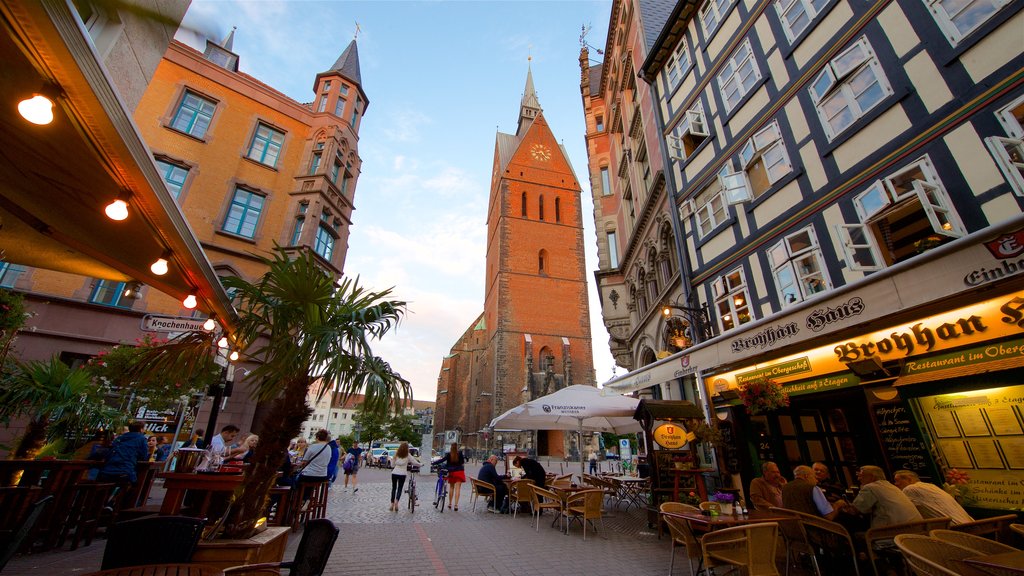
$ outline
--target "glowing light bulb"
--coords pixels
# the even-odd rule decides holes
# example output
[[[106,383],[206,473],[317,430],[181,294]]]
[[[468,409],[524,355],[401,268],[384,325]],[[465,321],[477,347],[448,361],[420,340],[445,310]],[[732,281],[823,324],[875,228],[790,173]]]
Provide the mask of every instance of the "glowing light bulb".
[[[229,344],[228,340],[226,337],[222,337],[218,342],[218,347],[224,349],[222,348],[227,348]]]
[[[53,109],[53,102],[48,98],[40,94],[36,94],[31,98],[20,101],[18,107],[19,112],[25,120],[38,125],[46,125],[52,122],[54,118]]]
[[[229,356],[230,361],[237,361],[239,358],[239,353],[236,351],[232,351]]]
[[[198,302],[196,296],[191,294],[184,299],[182,303],[185,308],[189,309],[193,309],[197,306]]]
[[[168,262],[164,257],[159,257],[151,266],[151,271],[156,275],[160,276],[165,275],[169,271],[169,267]]]
[[[109,218],[116,221],[124,221],[128,216],[128,205],[126,201],[120,198],[118,198],[106,206],[104,211]]]
[[[211,331],[216,327],[216,323],[214,319],[211,317],[206,320],[203,325],[204,330]]]

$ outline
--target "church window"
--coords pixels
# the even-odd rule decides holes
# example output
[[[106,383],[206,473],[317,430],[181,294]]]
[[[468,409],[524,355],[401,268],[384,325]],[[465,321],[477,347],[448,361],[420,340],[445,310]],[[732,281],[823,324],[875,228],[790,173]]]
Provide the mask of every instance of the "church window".
[[[343,116],[344,109],[346,102],[346,98],[339,97],[337,101],[335,106],[334,115],[340,118]]]
[[[540,194],[538,204],[538,212],[539,220],[544,221],[544,196]]]
[[[527,193],[523,191],[521,199],[521,216],[526,219],[527,216]]]
[[[316,174],[320,164],[322,156],[322,152],[317,152],[313,154],[310,165],[309,174],[311,175]]]
[[[549,265],[547,251],[542,249],[538,255],[538,272],[542,275],[546,275],[547,271],[546,266]]]
[[[327,99],[327,94],[323,94],[320,98],[317,108],[318,113],[326,111]]]
[[[556,197],[554,205],[555,209],[555,222],[561,222],[560,215],[560,198]]]

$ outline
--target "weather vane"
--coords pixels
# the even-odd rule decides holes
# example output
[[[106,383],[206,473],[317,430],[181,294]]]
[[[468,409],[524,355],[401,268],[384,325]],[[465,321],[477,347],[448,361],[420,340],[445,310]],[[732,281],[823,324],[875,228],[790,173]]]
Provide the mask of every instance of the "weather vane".
[[[352,39],[357,40],[358,36],[361,30],[361,28],[358,22],[359,21],[355,21],[355,27],[354,38]]]
[[[581,26],[581,32],[579,40],[581,47],[585,47],[590,48],[594,50],[600,55],[605,55],[603,50],[590,45],[587,41],[586,38],[592,27],[592,26],[588,24]]]

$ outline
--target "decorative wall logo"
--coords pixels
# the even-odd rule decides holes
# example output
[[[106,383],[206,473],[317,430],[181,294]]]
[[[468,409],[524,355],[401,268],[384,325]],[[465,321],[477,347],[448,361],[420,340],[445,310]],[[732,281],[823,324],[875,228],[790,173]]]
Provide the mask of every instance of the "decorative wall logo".
[[[985,243],[986,248],[990,251],[995,258],[1002,259],[1012,258],[1024,253],[1024,230],[1018,230]]]
[[[806,326],[814,332],[818,332],[825,328],[828,324],[839,322],[860,314],[866,309],[866,306],[860,297],[853,297],[845,303],[833,308],[827,306],[821,309],[816,309],[809,314],[805,320]]]
[[[986,248],[996,259],[1000,260],[997,266],[987,267],[982,267],[972,270],[964,276],[963,281],[965,286],[973,287],[999,280],[1005,277],[1014,276],[1024,272],[1024,258],[1013,261],[1009,260],[1024,255],[1024,230],[1020,230],[1002,236],[983,244]]]
[[[731,344],[732,353],[739,353],[754,348],[758,348],[762,349],[770,347],[780,340],[792,337],[799,333],[799,328],[794,321],[784,325],[769,327],[749,337],[734,339]]]
[[[542,404],[542,409],[545,413],[549,413],[552,411],[552,407],[550,405],[544,404],[543,406]]]

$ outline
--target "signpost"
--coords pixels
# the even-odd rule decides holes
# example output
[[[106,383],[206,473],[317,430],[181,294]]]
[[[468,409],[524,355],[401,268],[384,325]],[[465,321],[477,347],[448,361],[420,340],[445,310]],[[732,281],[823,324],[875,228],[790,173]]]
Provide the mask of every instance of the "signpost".
[[[191,331],[200,332],[208,332],[203,325],[207,320],[203,318],[179,317],[174,317],[154,315],[147,315],[143,317],[141,324],[141,330],[149,332],[187,332]]]

